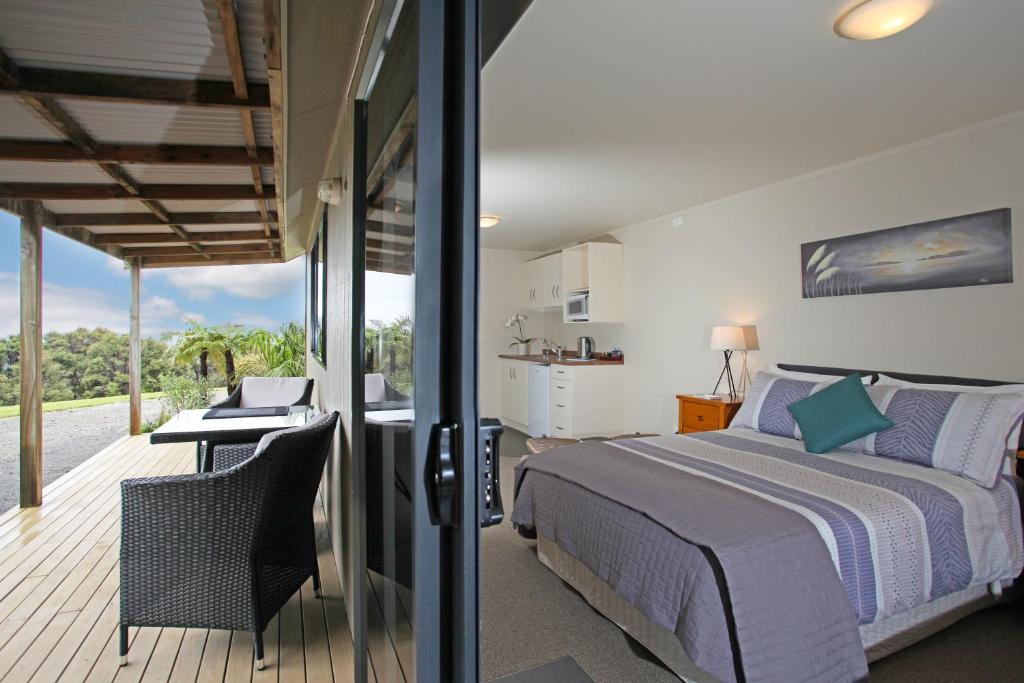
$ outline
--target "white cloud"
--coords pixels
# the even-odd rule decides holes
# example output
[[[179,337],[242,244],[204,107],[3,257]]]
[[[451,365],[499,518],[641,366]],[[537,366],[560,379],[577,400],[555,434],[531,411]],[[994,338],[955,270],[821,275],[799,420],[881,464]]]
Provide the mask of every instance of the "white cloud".
[[[108,256],[106,262],[108,267],[111,272],[127,277],[128,271],[124,261],[113,256]]]
[[[184,292],[191,298],[199,300],[208,300],[219,292],[223,292],[249,299],[266,299],[279,296],[283,293],[302,288],[305,270],[304,258],[297,258],[282,264],[263,264],[180,268],[163,270],[160,274],[166,277],[168,283]]]
[[[129,314],[127,302],[113,302],[108,293],[94,289],[62,286],[43,281],[43,332],[66,332],[82,327],[88,328],[103,327],[119,333],[127,333],[129,324]],[[176,303],[164,297],[152,296],[140,303],[140,328],[143,336],[157,336],[166,329],[168,320],[174,319],[175,327],[180,310]],[[0,335],[5,336],[20,333],[20,295],[17,277],[12,273],[0,272]]]
[[[205,324],[207,320],[206,316],[204,314],[197,312],[184,312],[180,317],[181,322],[188,324],[194,322],[200,324]]]
[[[100,326],[122,333],[127,332],[129,322],[127,305],[111,303],[106,293],[91,289],[60,286],[44,282],[42,295],[43,303],[43,333],[54,331],[65,332],[82,327],[91,328]],[[18,334],[20,330],[20,295],[17,277],[12,273],[2,272],[0,276],[0,335]]]

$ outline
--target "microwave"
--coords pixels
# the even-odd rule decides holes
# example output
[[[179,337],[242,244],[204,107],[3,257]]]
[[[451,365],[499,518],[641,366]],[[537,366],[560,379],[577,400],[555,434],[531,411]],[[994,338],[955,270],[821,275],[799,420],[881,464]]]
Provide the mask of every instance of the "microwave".
[[[579,294],[573,294],[568,297],[565,306],[565,321],[578,321],[582,322],[589,321],[589,293],[581,293]]]

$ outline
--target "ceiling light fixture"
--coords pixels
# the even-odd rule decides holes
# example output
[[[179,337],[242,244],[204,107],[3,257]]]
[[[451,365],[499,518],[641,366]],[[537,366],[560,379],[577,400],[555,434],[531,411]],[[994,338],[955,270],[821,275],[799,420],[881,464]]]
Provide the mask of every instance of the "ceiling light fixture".
[[[842,13],[834,23],[833,30],[840,37],[856,40],[873,40],[893,35],[907,29],[921,19],[933,6],[935,0],[863,0]]]
[[[481,228],[490,228],[495,226],[501,222],[502,220],[501,216],[494,214],[481,214],[479,224]]]

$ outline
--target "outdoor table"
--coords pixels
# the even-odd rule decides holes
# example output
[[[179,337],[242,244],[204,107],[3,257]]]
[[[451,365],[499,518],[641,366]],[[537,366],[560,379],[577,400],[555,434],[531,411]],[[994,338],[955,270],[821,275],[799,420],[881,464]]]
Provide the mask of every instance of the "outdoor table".
[[[316,410],[309,406],[289,406],[289,412],[285,415],[204,419],[210,408],[185,410],[180,412],[149,435],[151,444],[181,443],[196,442],[196,454],[197,472],[203,471],[202,452],[202,444],[206,441],[208,449],[220,444],[245,443],[258,442],[264,435],[279,430],[300,426],[316,415]]]

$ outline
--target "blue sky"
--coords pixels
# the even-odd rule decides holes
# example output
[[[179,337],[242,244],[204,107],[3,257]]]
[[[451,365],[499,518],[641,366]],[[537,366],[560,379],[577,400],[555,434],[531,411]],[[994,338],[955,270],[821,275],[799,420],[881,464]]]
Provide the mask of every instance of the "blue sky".
[[[141,325],[144,336],[156,336],[166,330],[180,329],[186,326],[185,319],[191,317],[207,324],[235,323],[272,328],[289,321],[304,322],[304,259],[300,257],[284,264],[277,264],[142,270]],[[128,324],[129,278],[120,260],[44,229],[43,252],[43,332],[100,326],[126,333]],[[16,217],[0,211],[0,336],[18,333],[19,223]]]

